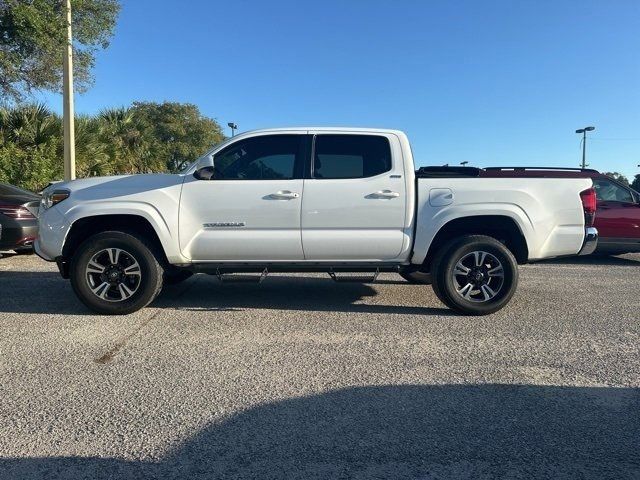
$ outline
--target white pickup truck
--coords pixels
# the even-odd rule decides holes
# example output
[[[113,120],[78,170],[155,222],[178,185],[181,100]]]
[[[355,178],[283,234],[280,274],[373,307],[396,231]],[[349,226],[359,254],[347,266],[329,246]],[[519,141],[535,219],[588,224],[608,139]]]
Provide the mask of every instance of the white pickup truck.
[[[497,311],[509,302],[518,284],[518,263],[560,256],[592,253],[597,243],[597,232],[592,226],[596,198],[589,178],[482,178],[479,168],[422,168],[416,172],[408,138],[402,131],[346,128],[293,128],[262,130],[236,135],[211,150],[181,173],[91,178],[53,185],[44,191],[39,216],[39,235],[34,248],[43,259],[56,261],[63,278],[70,278],[75,294],[92,310],[106,314],[126,314],[147,306],[159,293],[164,282],[178,283],[194,273],[211,273],[225,279],[252,272],[260,281],[270,272],[326,272],[337,281],[373,281],[379,272],[395,271],[411,282],[430,283],[441,302],[462,313],[480,315]]]

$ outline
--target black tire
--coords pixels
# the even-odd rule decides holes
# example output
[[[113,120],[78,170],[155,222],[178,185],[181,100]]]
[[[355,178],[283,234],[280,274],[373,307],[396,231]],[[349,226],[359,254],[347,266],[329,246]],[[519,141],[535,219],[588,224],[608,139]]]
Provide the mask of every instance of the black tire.
[[[176,269],[165,269],[163,281],[164,285],[176,285],[181,283],[185,281],[190,278],[194,273],[188,270]]]
[[[92,236],[82,243],[71,260],[70,269],[70,277],[73,290],[81,301],[92,310],[100,314],[122,315],[131,313],[143,308],[153,301],[161,291],[163,280],[163,269],[154,252],[153,246],[144,239],[128,233],[116,231],[107,231]],[[136,281],[136,273],[127,274],[125,279],[118,283],[123,283],[131,293],[127,298],[123,291],[119,290],[119,284],[106,282],[106,273],[88,272],[89,262],[98,258],[111,258],[110,251],[121,250],[123,258],[121,261],[137,262],[139,276]],[[91,282],[98,284],[97,293],[92,290]],[[118,267],[117,262],[104,268],[113,269]],[[114,263],[109,260],[105,262],[101,260],[100,265]],[[108,285],[99,290],[100,285]],[[104,270],[110,273],[114,270]],[[115,297],[123,297],[119,300]]]
[[[22,247],[20,248],[14,249],[14,252],[18,255],[31,255],[35,253],[33,247]]]
[[[461,237],[437,252],[432,263],[432,287],[436,295],[448,307],[460,313],[470,315],[487,315],[502,309],[511,299],[517,288],[518,278],[518,269],[517,262],[508,248],[497,240],[491,237],[479,235],[470,235]],[[468,273],[454,273],[460,261],[465,268],[471,266]]]
[[[429,285],[432,283],[431,276],[430,272],[424,272],[417,270],[418,271],[406,272],[399,272],[399,275],[408,282],[412,284],[416,284]]]

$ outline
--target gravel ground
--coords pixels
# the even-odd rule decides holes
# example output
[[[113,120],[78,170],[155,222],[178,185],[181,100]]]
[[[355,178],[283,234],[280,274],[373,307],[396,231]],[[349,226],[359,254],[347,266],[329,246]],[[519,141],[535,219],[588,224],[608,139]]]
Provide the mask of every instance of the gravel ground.
[[[75,298],[67,281],[60,279],[54,266],[30,255],[0,258],[0,479],[109,479],[354,478],[358,479],[525,478],[640,478],[640,333],[638,292],[640,255],[607,259],[572,259],[522,267],[520,289],[507,309],[485,318],[453,315],[439,303],[429,287],[413,286],[390,274],[374,285],[336,284],[323,275],[271,276],[262,284],[221,284],[213,277],[199,275],[179,286],[168,288],[151,307],[126,317],[101,317],[90,314]]]

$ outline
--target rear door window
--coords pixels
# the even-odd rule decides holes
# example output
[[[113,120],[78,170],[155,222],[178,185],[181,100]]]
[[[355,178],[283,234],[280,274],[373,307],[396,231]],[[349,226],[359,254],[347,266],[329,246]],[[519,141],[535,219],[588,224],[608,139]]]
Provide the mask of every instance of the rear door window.
[[[313,178],[322,179],[364,178],[378,175],[390,171],[392,166],[390,143],[387,138],[375,135],[340,135],[322,134],[316,136],[313,163]]]

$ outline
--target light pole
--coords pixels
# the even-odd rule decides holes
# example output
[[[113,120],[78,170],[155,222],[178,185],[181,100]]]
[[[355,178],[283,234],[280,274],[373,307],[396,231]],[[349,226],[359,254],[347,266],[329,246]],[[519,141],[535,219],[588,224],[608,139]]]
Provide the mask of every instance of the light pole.
[[[232,136],[234,138],[235,130],[238,129],[238,125],[232,122],[229,122],[227,125],[231,128]]]
[[[460,162],[460,165],[464,166],[463,167],[467,165],[469,162],[467,161],[464,161]]]
[[[66,43],[63,58],[63,111],[64,157],[64,178],[66,182],[75,179],[75,146],[74,123],[73,73],[73,54],[71,16],[71,0],[65,0],[66,28]]]
[[[575,133],[584,135],[583,136],[582,143],[582,169],[586,169],[586,132],[595,130],[595,127],[591,126],[590,126],[580,129],[576,130]]]

